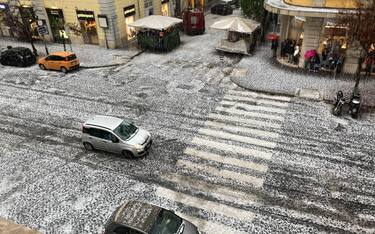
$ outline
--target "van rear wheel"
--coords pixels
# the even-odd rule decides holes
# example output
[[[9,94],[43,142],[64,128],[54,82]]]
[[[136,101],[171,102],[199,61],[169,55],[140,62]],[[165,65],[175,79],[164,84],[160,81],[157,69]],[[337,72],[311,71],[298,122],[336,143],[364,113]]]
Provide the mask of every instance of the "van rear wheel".
[[[45,70],[46,69],[44,65],[43,64],[39,64],[39,66],[41,70]]]
[[[127,150],[123,150],[122,153],[122,155],[126,157],[127,158],[135,158],[133,153]]]
[[[85,142],[83,143],[83,144],[86,150],[91,151],[95,148],[90,144],[91,143]]]

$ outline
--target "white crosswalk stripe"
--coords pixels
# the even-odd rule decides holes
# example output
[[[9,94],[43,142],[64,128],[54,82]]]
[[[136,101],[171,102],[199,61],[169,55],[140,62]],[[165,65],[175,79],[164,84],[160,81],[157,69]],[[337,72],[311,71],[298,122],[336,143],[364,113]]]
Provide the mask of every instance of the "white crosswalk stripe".
[[[268,168],[266,165],[261,164],[252,162],[229,157],[222,156],[217,154],[215,154],[208,152],[197,150],[193,148],[188,147],[185,151],[186,154],[208,160],[212,160],[218,162],[231,165],[245,168],[261,172],[266,172]]]
[[[237,122],[251,125],[258,126],[269,127],[278,129],[281,128],[281,124],[264,121],[251,119],[252,118],[242,118],[234,116],[229,116],[227,115],[217,114],[212,113],[208,115],[209,118],[221,121]]]
[[[206,146],[209,147],[231,152],[253,157],[269,160],[271,159],[272,153],[243,147],[239,146],[231,145],[224,143],[208,140],[201,138],[195,137],[192,141],[193,144]]]
[[[246,222],[251,222],[255,216],[253,212],[247,211],[226,205],[211,201],[192,196],[187,194],[176,192],[172,190],[161,187],[158,187],[156,191],[156,195],[163,197],[167,199],[185,204],[194,207],[198,208],[203,209],[209,212],[216,213],[239,220]]]
[[[178,160],[177,165],[178,166],[184,167],[194,171],[200,172],[204,172],[217,177],[222,177],[228,179],[229,179],[250,185],[252,185],[255,187],[260,187],[263,185],[264,179],[253,176],[243,174],[224,169],[218,169],[215,167],[200,164],[194,163],[190,161],[184,160]]]
[[[217,137],[234,141],[246,143],[264,147],[274,148],[276,145],[276,143],[271,141],[261,140],[255,138],[242,136],[236,134],[228,133],[223,131],[213,130],[205,128],[204,129],[200,129],[198,132],[205,135]]]
[[[282,121],[284,120],[284,117],[278,115],[274,115],[263,113],[255,112],[251,112],[240,110],[233,108],[228,108],[220,107],[220,106],[215,109],[218,111],[225,112],[233,114],[251,116],[249,117],[263,118],[275,120]]]
[[[279,134],[274,132],[266,131],[253,128],[238,126],[233,125],[226,123],[214,121],[207,121],[206,120],[205,125],[214,129],[219,129],[231,132],[244,133],[246,133],[257,136],[257,137],[270,138],[275,138],[275,139],[279,137]]]
[[[209,213],[221,215],[235,220],[249,223],[254,219],[254,213],[237,207],[261,206],[261,199],[253,192],[243,192],[248,190],[253,191],[261,190],[268,170],[267,163],[271,158],[280,136],[279,132],[285,119],[286,109],[291,101],[291,97],[276,96],[251,92],[229,90],[213,113],[208,114],[208,119],[202,128],[198,130],[198,135],[191,140],[190,145],[186,148],[182,157],[176,162],[176,166],[183,171],[183,175],[179,175],[179,170],[174,174],[161,176],[163,180],[176,187],[176,191],[161,187],[157,189],[156,195],[172,201],[179,202],[185,205],[202,209]],[[237,233],[242,234],[247,232],[237,230],[209,218],[205,219],[182,213],[181,215],[194,223],[205,233]],[[208,175],[208,180],[199,180],[203,175]],[[211,182],[211,178],[218,178],[215,184]],[[234,183],[242,188],[233,189]],[[218,165],[229,165],[223,168]],[[192,194],[200,194],[199,198]],[[190,171],[194,175],[189,177]],[[227,204],[236,204],[235,207]]]
[[[260,111],[276,113],[280,114],[284,114],[286,113],[286,109],[284,109],[276,107],[262,106],[254,105],[243,103],[238,103],[238,102],[222,100],[220,103],[222,106],[225,105],[229,105],[234,107],[238,107],[248,111]]]
[[[238,96],[227,94],[224,97],[224,99],[228,100],[237,101],[243,101],[254,102],[258,104],[259,105],[263,104],[268,105],[276,106],[281,107],[286,107],[290,104],[287,102],[281,102],[272,100],[262,99],[258,99],[250,97],[242,96]]]
[[[290,97],[274,95],[270,95],[264,94],[248,91],[242,91],[232,90],[228,90],[227,93],[236,95],[249,96],[255,98],[260,97],[258,98],[263,98],[276,100],[281,101],[290,102],[292,98]]]

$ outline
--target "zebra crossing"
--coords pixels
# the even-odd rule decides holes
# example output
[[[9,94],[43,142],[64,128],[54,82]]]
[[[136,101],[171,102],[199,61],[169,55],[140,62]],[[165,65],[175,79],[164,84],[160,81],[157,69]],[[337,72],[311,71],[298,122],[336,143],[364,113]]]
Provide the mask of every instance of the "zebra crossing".
[[[176,202],[184,206],[200,210],[198,213],[180,212],[181,216],[186,218],[196,224],[203,233],[249,233],[247,229],[239,229],[218,220],[217,216],[233,222],[251,223],[256,215],[249,207],[256,207],[262,205],[256,191],[261,191],[269,165],[280,135],[278,130],[282,127],[286,111],[291,101],[290,97],[268,95],[245,91],[229,90],[213,112],[208,115],[203,127],[198,130],[197,135],[193,138],[176,164],[176,173],[161,175],[162,179],[172,186],[170,188],[160,187],[155,190],[157,196],[172,202]],[[202,211],[206,216],[201,216]]]

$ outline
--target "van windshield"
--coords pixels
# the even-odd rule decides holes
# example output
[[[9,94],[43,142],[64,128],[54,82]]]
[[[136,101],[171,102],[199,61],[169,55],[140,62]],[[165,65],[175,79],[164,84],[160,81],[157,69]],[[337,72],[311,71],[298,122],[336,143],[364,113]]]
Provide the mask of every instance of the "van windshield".
[[[136,126],[130,123],[125,120],[119,125],[119,126],[114,129],[114,133],[118,135],[122,140],[126,140],[130,138],[138,129]]]
[[[68,56],[67,55],[67,60],[70,61],[75,60],[77,58],[75,54],[73,54]]]
[[[154,234],[176,234],[179,229],[182,223],[182,219],[170,211],[162,209],[159,214],[151,233]]]

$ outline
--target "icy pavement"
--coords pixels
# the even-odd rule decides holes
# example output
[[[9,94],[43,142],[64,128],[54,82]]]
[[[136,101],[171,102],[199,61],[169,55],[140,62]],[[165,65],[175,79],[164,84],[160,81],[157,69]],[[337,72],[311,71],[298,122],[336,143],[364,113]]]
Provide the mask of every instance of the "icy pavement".
[[[352,77],[347,75],[339,75],[335,78],[331,76],[312,73],[308,74],[301,73],[275,63],[271,57],[272,53],[270,46],[262,46],[257,48],[253,57],[243,57],[241,61],[236,65],[236,69],[247,69],[247,73],[244,75],[232,77],[232,81],[242,87],[254,90],[282,94],[295,95],[297,91],[302,89],[315,90],[319,90],[322,97],[326,100],[333,100],[337,91],[341,90],[349,97],[351,94],[356,80]],[[363,104],[371,106],[375,106],[375,77],[369,78],[362,78],[359,86],[363,99]]]
[[[375,174],[373,146],[375,142],[374,112],[364,112],[358,121],[347,117],[337,118],[330,114],[331,106],[322,102],[312,102],[279,95],[271,95],[242,90],[230,82],[229,75],[240,58],[224,56],[220,57],[213,48],[222,36],[223,32],[209,31],[204,35],[193,37],[182,36],[182,46],[168,54],[143,53],[124,66],[100,69],[80,70],[66,74],[39,70],[36,66],[28,68],[7,68],[0,66],[0,207],[0,216],[26,225],[43,233],[102,233],[104,223],[117,206],[127,199],[137,199],[172,209],[193,222],[205,233],[215,234],[226,233],[375,233]],[[106,152],[86,152],[80,142],[81,123],[97,113],[129,118],[152,133],[154,140],[150,153],[144,158],[132,160]]]

